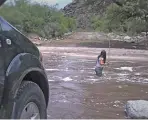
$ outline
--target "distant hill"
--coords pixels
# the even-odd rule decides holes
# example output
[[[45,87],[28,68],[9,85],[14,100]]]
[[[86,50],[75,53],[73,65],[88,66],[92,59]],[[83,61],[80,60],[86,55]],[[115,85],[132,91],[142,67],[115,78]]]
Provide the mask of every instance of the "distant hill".
[[[77,27],[80,28],[85,29],[89,29],[91,24],[90,25],[91,19],[92,17],[97,15],[98,16],[102,16],[106,10],[107,7],[112,3],[114,2],[111,0],[73,0],[72,3],[71,3],[66,6],[65,6],[63,10],[66,16],[75,17],[77,21]]]

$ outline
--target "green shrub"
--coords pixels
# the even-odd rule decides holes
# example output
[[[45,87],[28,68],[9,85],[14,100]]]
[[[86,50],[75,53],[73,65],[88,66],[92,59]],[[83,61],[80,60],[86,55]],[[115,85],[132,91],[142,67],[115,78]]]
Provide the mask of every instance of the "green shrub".
[[[0,15],[4,17],[6,20],[19,29],[25,33],[36,33],[42,36],[47,38],[56,37],[62,36],[65,32],[73,31],[74,30],[76,25],[75,20],[75,19],[67,17],[65,17],[63,13],[58,10],[58,9],[54,7],[50,7],[46,5],[35,4],[31,4],[28,0],[15,0],[14,3],[5,4],[0,10]],[[6,12],[7,10],[7,14]]]

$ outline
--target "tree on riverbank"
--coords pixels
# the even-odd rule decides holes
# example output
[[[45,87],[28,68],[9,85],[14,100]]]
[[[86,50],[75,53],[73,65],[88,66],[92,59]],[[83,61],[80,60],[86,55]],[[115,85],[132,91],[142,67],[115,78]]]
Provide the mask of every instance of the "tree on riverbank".
[[[23,32],[28,34],[29,33],[35,33],[43,37],[49,38],[62,36],[65,33],[71,31],[75,29],[75,21],[73,18],[65,17],[63,13],[54,6],[42,5],[37,3],[33,4],[28,0],[14,0],[14,2],[10,2],[2,6],[2,8],[0,8],[0,15],[6,19],[9,22]]]

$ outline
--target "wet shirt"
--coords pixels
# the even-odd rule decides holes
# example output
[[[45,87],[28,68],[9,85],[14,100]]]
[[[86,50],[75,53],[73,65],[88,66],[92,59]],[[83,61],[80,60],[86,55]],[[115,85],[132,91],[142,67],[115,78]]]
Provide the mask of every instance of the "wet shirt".
[[[104,66],[104,59],[101,57],[99,57],[96,63],[96,67],[102,67],[103,64]]]

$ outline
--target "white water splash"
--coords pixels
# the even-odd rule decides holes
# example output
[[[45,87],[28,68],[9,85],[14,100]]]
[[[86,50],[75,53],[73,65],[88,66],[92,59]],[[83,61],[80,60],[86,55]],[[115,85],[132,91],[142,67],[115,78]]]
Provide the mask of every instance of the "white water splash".
[[[61,71],[58,69],[44,69],[47,71]]]
[[[142,74],[138,73],[135,73],[136,76],[140,76]]]
[[[116,68],[114,69],[121,70],[126,70],[132,72],[133,72],[133,67],[119,67],[121,68]]]
[[[67,67],[65,71],[69,71],[69,69]]]
[[[69,77],[67,77],[63,79],[63,81],[67,82],[70,81],[74,80]]]
[[[145,79],[143,80],[148,82],[148,79]]]
[[[50,52],[41,52],[44,54],[48,54],[52,52]]]
[[[69,101],[64,99],[62,100],[58,100],[58,102],[63,103],[69,103]]]
[[[48,82],[53,82],[55,80],[48,80]]]
[[[95,76],[90,76],[88,77],[93,79],[94,77]]]
[[[90,81],[94,81],[94,82],[99,80],[97,79],[89,79]]]
[[[130,74],[122,73],[117,74],[120,76],[126,76]]]

